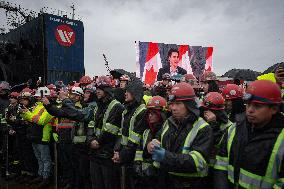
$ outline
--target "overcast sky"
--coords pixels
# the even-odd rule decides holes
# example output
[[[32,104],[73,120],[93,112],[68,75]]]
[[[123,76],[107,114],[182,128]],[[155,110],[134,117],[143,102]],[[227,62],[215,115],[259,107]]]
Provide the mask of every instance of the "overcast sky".
[[[213,64],[216,74],[222,74],[233,68],[247,68],[259,71],[263,71],[268,67],[278,62],[284,61],[284,0],[231,0],[156,0],[83,0],[77,1],[73,0],[10,0],[10,2],[16,3],[24,7],[38,11],[45,6],[71,12],[70,4],[74,3],[76,9],[76,13],[80,15],[84,24],[85,34],[85,64],[86,74],[91,75],[101,75],[106,73],[102,54],[105,53],[112,69],[117,68],[122,68],[133,72],[136,70],[134,41],[147,41],[178,44],[188,44],[194,46],[214,46],[213,59]],[[0,12],[1,20],[5,19],[3,8]]]

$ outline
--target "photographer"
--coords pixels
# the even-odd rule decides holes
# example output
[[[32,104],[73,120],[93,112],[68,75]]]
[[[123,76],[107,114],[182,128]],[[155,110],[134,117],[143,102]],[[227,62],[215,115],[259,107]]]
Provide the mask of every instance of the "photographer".
[[[43,105],[41,101],[44,96],[50,96],[50,90],[46,87],[39,87],[36,92],[34,96],[36,98],[36,102],[31,110],[24,108],[20,111],[23,118],[27,121],[31,123],[31,127],[29,127],[30,132],[28,136],[32,143],[34,153],[38,161],[38,176],[30,182],[31,184],[40,183],[38,188],[43,188],[47,187],[50,183],[51,169],[51,160],[49,143],[54,119],[46,110]]]

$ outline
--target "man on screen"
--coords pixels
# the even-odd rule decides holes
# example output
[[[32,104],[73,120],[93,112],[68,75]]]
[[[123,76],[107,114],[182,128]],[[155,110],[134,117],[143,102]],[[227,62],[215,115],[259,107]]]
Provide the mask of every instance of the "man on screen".
[[[185,69],[184,69],[178,66],[179,58],[179,51],[175,49],[170,49],[168,53],[168,55],[169,65],[165,66],[162,68],[160,68],[158,73],[157,80],[160,81],[162,80],[162,76],[164,73],[168,73],[172,76],[179,74],[183,75],[188,73],[187,72]]]

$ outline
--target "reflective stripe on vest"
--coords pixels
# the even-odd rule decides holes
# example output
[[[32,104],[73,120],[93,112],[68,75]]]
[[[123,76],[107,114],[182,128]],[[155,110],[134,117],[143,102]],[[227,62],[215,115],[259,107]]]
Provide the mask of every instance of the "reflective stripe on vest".
[[[119,104],[121,103],[116,100],[112,100],[110,104],[109,104],[107,109],[104,115],[103,122],[102,131],[104,132],[108,132],[114,135],[118,135],[119,129],[120,128],[115,125],[110,123],[107,123],[107,121],[109,117],[110,112],[111,112],[115,105]]]
[[[146,108],[145,104],[141,104],[136,110],[130,120],[129,134],[128,139],[129,140],[134,143],[138,145],[139,145],[140,141],[142,137],[140,134],[135,132],[134,129],[134,124],[136,120],[136,118],[140,113],[146,109]]]
[[[142,144],[142,150],[138,149],[140,150],[136,150],[135,157],[134,161],[143,161],[143,151],[146,145],[147,140],[150,132],[150,129],[146,129],[143,133]]]
[[[108,132],[112,134],[117,135],[119,131],[119,128],[113,124],[107,123],[108,118],[111,111],[115,105],[119,104],[121,103],[116,100],[112,100],[110,104],[108,106],[103,118],[103,122],[102,129],[100,128],[95,127],[96,125],[96,121],[95,119],[98,108],[97,106],[94,110],[94,120],[90,121],[88,125],[89,128],[94,128],[94,132],[97,137],[100,137],[103,132]]]
[[[177,176],[190,177],[202,177],[207,176],[208,170],[208,166],[206,161],[202,155],[197,151],[190,151],[190,148],[193,142],[197,135],[199,130],[207,126],[209,126],[207,122],[203,119],[201,117],[199,118],[194,123],[192,128],[190,131],[187,136],[183,147],[182,154],[189,154],[193,159],[194,160],[197,171],[197,173],[183,173],[169,172],[169,173]],[[166,122],[166,125],[163,126],[163,130],[161,138],[161,143],[163,143],[163,136],[167,131],[169,129],[169,125],[167,120]]]
[[[106,131],[107,132],[111,133],[112,134],[117,135],[119,128],[116,126],[112,124],[108,123],[107,122],[107,121],[109,117],[109,115],[111,111],[115,105],[119,104],[121,103],[116,100],[112,100],[109,104],[106,111],[104,115],[102,128],[101,129],[99,128],[94,127],[96,128],[94,128],[96,136],[99,137],[100,137],[101,134]]]
[[[284,187],[284,178],[280,178],[278,179],[276,184],[274,184],[273,188],[276,189],[283,189]]]
[[[238,184],[243,187],[246,188],[272,188],[277,182],[277,180],[279,176],[278,174],[281,168],[281,164],[283,163],[284,151],[284,130],[283,128],[281,132],[278,136],[273,148],[268,164],[266,171],[266,174],[263,176],[257,175],[248,171],[244,169],[240,168],[239,179]],[[229,128],[228,133],[228,142],[227,146],[228,156],[228,162],[230,158],[230,152],[234,136],[235,136],[236,128],[235,124]],[[228,178],[230,182],[234,183],[234,168],[232,165],[228,165]]]
[[[227,147],[228,159],[230,159],[230,155],[231,147],[233,140],[235,136],[236,129],[236,125],[234,123],[228,130],[228,143]]]
[[[143,150],[146,146],[146,144],[150,131],[150,129],[146,129],[143,133],[142,147]]]
[[[86,141],[86,136],[74,136],[73,141],[73,143],[77,144],[78,143],[85,143]]]
[[[163,138],[165,133],[166,133],[169,127],[168,120],[165,121],[165,123],[163,124],[163,127],[162,127],[162,133],[161,133],[161,144],[163,142]],[[162,144],[161,145],[162,145]]]
[[[60,123],[58,124],[57,129],[63,129],[74,128],[74,124],[77,122],[67,119],[62,119]]]
[[[122,137],[121,144],[121,145],[126,146],[128,141],[128,137],[123,135],[122,134],[122,129],[124,126],[123,125],[124,121],[124,117],[127,112],[127,109],[125,109],[122,114],[121,125],[120,131],[118,135],[120,135]]]
[[[228,121],[228,122],[224,124],[223,122],[220,126],[220,130],[222,131],[226,129],[227,128],[228,128],[234,124],[229,120]]]
[[[32,117],[32,121],[33,123],[37,123],[40,119],[41,116],[45,110],[45,108],[43,107],[38,111],[40,112],[38,112]]]
[[[95,121],[93,120],[95,120],[95,116],[97,112],[98,108],[97,105],[94,109],[93,113],[94,119],[90,121],[88,125],[88,128],[94,128],[95,126]]]
[[[235,136],[236,128],[236,124],[233,124],[230,128],[229,126],[228,133],[228,141],[227,145],[228,161],[228,168],[227,166],[228,174],[228,178],[233,184],[234,182],[234,168],[233,166],[229,164],[230,155],[231,147],[233,140]]]
[[[228,163],[228,159],[227,157],[223,157],[216,155],[216,160],[214,165],[214,169],[220,170],[227,171]]]
[[[77,122],[75,133],[74,137],[73,138],[73,143],[77,144],[78,143],[85,143],[86,141],[86,135],[84,127],[84,123],[82,122]]]
[[[232,165],[228,165],[227,167],[228,173],[228,179],[230,182],[234,183],[234,167]]]
[[[141,150],[136,150],[134,161],[143,161],[143,151]]]
[[[211,165],[214,165],[214,169],[226,171],[224,170],[227,170],[228,162],[228,157],[223,157],[216,155],[214,163]],[[231,127],[234,123],[233,123],[230,121],[229,120],[227,124],[222,124],[220,127],[221,130],[223,130]],[[220,147],[221,144],[225,134],[227,133],[224,133],[221,138],[217,145],[216,146],[217,148]]]
[[[281,165],[283,160],[284,154],[284,130],[283,128],[281,132],[278,136],[273,148],[272,153],[270,157],[265,176],[260,176],[249,172],[241,168],[240,170],[239,183],[242,187],[251,188],[255,187],[256,188],[272,188],[274,184],[276,184],[277,180],[279,177],[279,173],[281,169]]]

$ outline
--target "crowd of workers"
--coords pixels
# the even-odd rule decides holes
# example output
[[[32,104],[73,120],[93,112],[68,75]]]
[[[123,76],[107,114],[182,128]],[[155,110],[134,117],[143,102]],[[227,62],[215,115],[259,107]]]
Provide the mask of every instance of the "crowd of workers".
[[[22,184],[35,185],[39,188],[46,188],[55,181],[59,188],[125,189],[140,188],[154,189],[167,188],[220,188],[224,189],[243,188],[284,188],[284,128],[283,99],[284,68],[279,67],[275,71],[276,83],[266,80],[255,80],[246,87],[228,83],[224,88],[220,88],[216,75],[212,72],[205,72],[198,80],[191,74],[184,74],[180,81],[172,81],[173,70],[162,74],[161,79],[154,86],[145,85],[138,79],[123,75],[117,81],[108,76],[101,76],[94,80],[87,76],[83,76],[78,83],[71,83],[66,86],[61,82],[44,86],[39,81],[35,88],[27,84],[12,87],[6,82],[0,82],[1,131],[2,175]],[[175,53],[171,52],[168,59]]]

